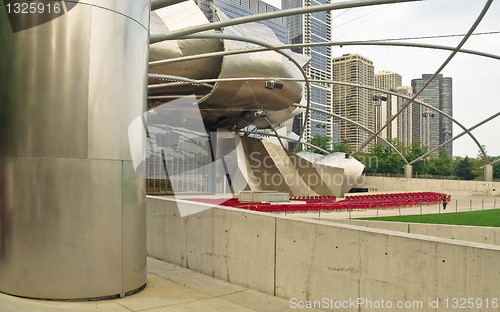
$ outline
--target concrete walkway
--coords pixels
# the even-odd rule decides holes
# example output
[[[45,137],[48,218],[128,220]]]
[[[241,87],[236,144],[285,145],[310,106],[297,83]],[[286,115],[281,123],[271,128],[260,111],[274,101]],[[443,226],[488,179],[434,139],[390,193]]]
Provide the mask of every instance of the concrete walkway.
[[[227,311],[248,312],[256,311],[261,312],[296,311],[306,311],[299,309],[291,309],[289,301],[254,291],[235,285],[183,268],[150,258],[148,258],[148,268],[147,287],[141,292],[125,298],[105,301],[83,302],[62,302],[26,299],[0,294],[0,312],[8,312],[36,312],[40,311],[47,312],[58,311],[65,312],[72,311],[85,312],[89,311],[116,312],[144,311],[153,312],[182,312],[186,311],[195,312]],[[307,311],[319,311],[317,310],[307,309]]]

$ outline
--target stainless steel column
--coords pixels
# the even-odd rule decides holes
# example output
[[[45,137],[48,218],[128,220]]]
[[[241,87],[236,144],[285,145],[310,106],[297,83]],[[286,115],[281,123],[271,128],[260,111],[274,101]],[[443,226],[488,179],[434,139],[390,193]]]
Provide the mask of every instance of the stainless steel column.
[[[144,180],[136,176],[132,165],[126,129],[130,122],[145,111],[146,95],[150,0],[84,0],[62,16],[42,25],[12,34],[4,3],[0,3],[0,292],[27,297],[53,299],[75,299],[104,297],[124,294],[142,287],[146,281],[146,250],[145,185]]]

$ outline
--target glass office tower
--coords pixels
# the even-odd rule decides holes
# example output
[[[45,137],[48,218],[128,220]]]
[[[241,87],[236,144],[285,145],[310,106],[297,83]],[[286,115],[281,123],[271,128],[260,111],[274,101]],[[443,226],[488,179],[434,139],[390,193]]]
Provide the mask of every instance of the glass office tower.
[[[453,112],[452,107],[452,78],[448,77],[444,77],[440,73],[419,96],[425,103],[429,104],[451,116]],[[415,111],[413,115],[418,115],[419,118],[427,118],[429,125],[429,148],[432,149],[450,139],[453,137],[453,131],[451,119],[445,117],[427,108],[418,106],[414,106]],[[421,78],[412,80],[412,86],[414,94],[419,91],[422,87],[432,76],[431,74],[423,74]],[[452,143],[448,143],[445,147],[451,157],[453,154],[453,150]],[[433,155],[437,156],[440,151],[436,151]]]
[[[331,41],[331,15],[330,11],[318,12],[292,16],[287,17],[288,39],[288,43],[305,43],[326,42]],[[308,77],[313,80],[332,80],[332,55],[330,46],[320,46],[322,47],[300,48],[291,49],[295,52],[311,56],[311,60],[306,69]],[[332,123],[332,118],[326,115],[311,111],[308,125],[305,134],[306,138],[310,138],[315,135],[319,135],[332,137],[334,125]],[[332,89],[330,84],[316,82],[311,84],[311,106],[328,112],[332,112]],[[330,0],[282,0],[282,9],[288,9],[300,7],[330,3]],[[298,115],[295,119],[303,120],[304,116]],[[294,132],[300,131],[299,127],[295,127]],[[299,121],[293,124],[298,125]]]

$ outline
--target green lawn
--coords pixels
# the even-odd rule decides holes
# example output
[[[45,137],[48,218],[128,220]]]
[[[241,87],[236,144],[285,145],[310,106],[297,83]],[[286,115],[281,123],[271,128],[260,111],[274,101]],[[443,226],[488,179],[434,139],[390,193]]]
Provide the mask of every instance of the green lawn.
[[[390,221],[400,222],[421,223],[441,224],[464,225],[477,226],[500,227],[500,209],[493,210],[489,210],[466,212],[431,214],[404,216],[381,217],[373,218],[359,218],[365,220]]]

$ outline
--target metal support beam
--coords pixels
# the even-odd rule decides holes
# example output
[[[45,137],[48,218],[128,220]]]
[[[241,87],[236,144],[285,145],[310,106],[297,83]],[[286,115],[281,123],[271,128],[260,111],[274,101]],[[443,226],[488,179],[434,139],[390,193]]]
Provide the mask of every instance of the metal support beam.
[[[489,182],[493,181],[493,166],[490,164],[485,164],[483,167],[484,177],[484,181]]]
[[[288,16],[315,12],[335,10],[358,7],[362,7],[383,4],[398,3],[420,1],[422,0],[358,0],[356,1],[351,1],[320,5],[309,6],[271,12],[241,17],[228,20],[188,27],[186,28],[170,32],[166,34],[155,34],[150,36],[150,43],[155,43],[166,40],[178,39],[187,35],[215,29],[247,23]]]
[[[456,48],[451,54],[432,76],[414,96],[399,109],[397,113],[389,118],[386,122],[376,133],[378,135],[414,101],[437,76],[447,65],[458,52],[472,34],[479,24],[487,12],[493,0],[488,0],[481,12],[472,26]],[[360,151],[376,137],[376,135],[372,135],[371,137],[358,147],[357,151],[352,154],[353,156]]]
[[[404,169],[404,174],[405,178],[410,179],[411,179],[413,175],[412,173],[412,169],[413,169],[411,164],[407,164],[403,167]]]

